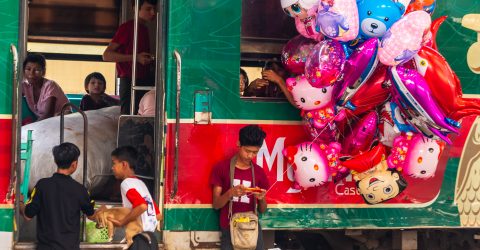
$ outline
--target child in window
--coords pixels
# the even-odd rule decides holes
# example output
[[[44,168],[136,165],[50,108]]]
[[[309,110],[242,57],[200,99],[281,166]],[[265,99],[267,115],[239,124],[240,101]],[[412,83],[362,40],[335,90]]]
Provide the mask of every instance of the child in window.
[[[116,99],[106,94],[105,95],[106,85],[106,81],[104,77],[101,73],[97,72],[93,72],[86,77],[84,84],[87,94],[83,96],[80,105],[80,109],[84,111],[91,110],[95,110],[103,108],[112,106],[119,105],[119,101]]]

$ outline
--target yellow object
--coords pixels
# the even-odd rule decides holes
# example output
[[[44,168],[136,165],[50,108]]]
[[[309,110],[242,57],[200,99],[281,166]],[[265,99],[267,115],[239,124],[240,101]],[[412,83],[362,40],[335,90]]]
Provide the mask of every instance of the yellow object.
[[[248,217],[243,217],[236,219],[235,222],[240,223],[248,223],[250,222],[250,218]]]

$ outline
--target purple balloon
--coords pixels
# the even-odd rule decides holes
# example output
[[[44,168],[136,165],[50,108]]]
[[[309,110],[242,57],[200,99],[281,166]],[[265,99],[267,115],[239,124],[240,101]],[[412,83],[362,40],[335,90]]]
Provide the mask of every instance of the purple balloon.
[[[434,98],[428,85],[423,77],[415,70],[409,69],[399,66],[390,68],[391,77],[395,87],[394,92],[399,100],[408,108],[412,109],[424,119],[426,123],[425,126],[420,124],[421,127],[427,127],[432,133],[449,142],[449,141],[446,137],[446,132],[451,132],[458,133],[457,128],[460,126],[458,122],[446,117],[444,113],[438,105]],[[418,128],[419,128],[418,124],[413,124]],[[443,133],[441,129],[447,130]],[[424,131],[420,128],[419,130]]]
[[[332,40],[325,40],[318,43],[313,49],[309,55],[306,62],[305,69],[305,75],[312,86],[319,88],[333,85],[338,79],[342,72],[345,60],[345,54],[341,45],[338,41]]]
[[[357,91],[370,77],[376,68],[378,64],[377,54],[378,42],[378,38],[371,38],[359,45],[351,55],[346,61],[343,71],[343,83],[341,88],[336,93],[336,99],[340,99],[339,105],[343,106],[354,96]]]
[[[281,58],[283,64],[285,68],[290,72],[294,74],[304,74],[305,65],[308,56],[311,51],[314,47],[317,41],[310,39],[306,38],[302,35],[298,35],[287,42],[282,51]]]

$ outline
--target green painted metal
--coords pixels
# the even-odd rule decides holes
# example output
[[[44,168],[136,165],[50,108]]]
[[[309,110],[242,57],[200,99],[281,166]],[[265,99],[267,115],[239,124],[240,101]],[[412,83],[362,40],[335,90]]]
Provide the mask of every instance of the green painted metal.
[[[12,114],[12,90],[13,62],[12,55],[10,51],[10,44],[17,46],[18,42],[19,22],[19,0],[10,0],[8,1],[3,1],[0,5],[0,68],[3,70],[0,70],[0,114]]]
[[[365,208],[287,208],[283,209],[277,208],[269,208],[266,214],[262,216],[261,222],[264,229],[286,229],[345,228],[397,228],[420,227],[460,227],[460,221],[457,207],[454,203],[455,180],[459,162],[459,158],[449,159],[445,173],[444,181],[439,195],[435,201],[429,206],[417,208],[411,207],[377,208],[373,207]],[[207,208],[200,209],[167,209],[165,223],[166,221],[165,229],[185,231],[192,230],[218,230],[218,212],[213,209]]]
[[[194,92],[200,90],[212,90],[212,119],[219,119],[299,120],[299,112],[287,102],[259,102],[240,100],[239,90],[240,45],[241,11],[241,0],[213,0],[209,1],[187,0],[170,1],[168,26],[167,51],[167,88],[166,105],[169,119],[175,117],[176,71],[176,63],[173,56],[173,51],[177,49],[182,58],[181,118],[194,118]]]
[[[434,18],[445,15],[449,17],[440,28],[436,40],[441,54],[445,57],[452,68],[459,77],[461,81],[463,92],[469,94],[480,94],[480,75],[472,73],[468,67],[466,57],[468,49],[473,43],[477,42],[477,34],[475,31],[467,29],[461,26],[461,20],[464,15],[472,13],[480,14],[480,0],[436,0],[437,6],[434,14]]]
[[[13,223],[14,213],[14,209],[8,208],[0,208],[0,232],[12,232],[13,230]]]

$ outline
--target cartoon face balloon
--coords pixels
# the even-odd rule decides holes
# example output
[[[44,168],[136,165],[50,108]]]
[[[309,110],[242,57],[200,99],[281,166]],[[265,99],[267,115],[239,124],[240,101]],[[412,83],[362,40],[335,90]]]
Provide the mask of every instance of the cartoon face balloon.
[[[338,79],[341,74],[343,67],[345,59],[344,51],[341,44],[334,40],[325,40],[318,43],[313,49],[310,53],[307,59],[305,67],[305,75],[309,82],[312,86],[320,88],[333,85]]]
[[[402,17],[405,7],[401,3],[390,0],[361,0],[357,2],[358,8],[360,25],[359,36],[364,39],[372,37],[376,37],[381,38],[387,31],[390,27]]]
[[[308,56],[316,43],[314,40],[308,39],[300,35],[298,35],[290,40],[284,47],[282,51],[281,58],[283,64],[288,71],[294,74],[304,74],[305,64]]]
[[[316,20],[317,30],[324,34],[326,36],[336,40],[346,42],[355,39],[358,34],[358,13],[356,0],[320,0]]]
[[[421,47],[424,41],[424,35],[428,33],[430,27],[431,21],[430,15],[424,11],[416,11],[409,13],[396,22],[387,32],[382,39],[378,53],[380,62],[384,64],[384,65],[393,66],[403,63],[411,59]]]
[[[402,172],[406,175],[416,178],[425,179],[433,177],[435,174],[439,160],[440,155],[442,152],[444,147],[444,143],[440,141],[430,139],[420,134],[407,133],[407,134],[399,136],[395,138],[391,153],[388,157],[387,161],[389,168],[394,168]]]
[[[290,16],[302,20],[309,17],[310,15],[311,10],[316,11],[316,6],[318,5],[318,1],[316,0],[281,0],[281,5],[285,13]]]
[[[294,186],[295,189],[306,189],[323,185],[327,182],[331,172],[331,169],[338,166],[338,161],[339,143],[334,143],[328,146],[322,143],[319,147],[317,144],[310,142],[305,142],[294,146],[290,146],[283,150],[283,154],[287,157],[288,162],[293,168],[295,181]]]

